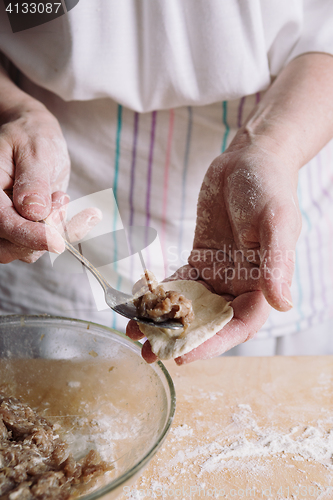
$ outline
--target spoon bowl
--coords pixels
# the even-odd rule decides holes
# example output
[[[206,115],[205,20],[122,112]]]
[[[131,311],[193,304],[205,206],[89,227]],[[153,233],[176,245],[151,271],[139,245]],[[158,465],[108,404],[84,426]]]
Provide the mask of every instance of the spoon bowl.
[[[132,319],[140,323],[159,328],[174,329],[172,330],[183,329],[183,324],[179,321],[170,319],[162,322],[156,322],[151,319],[138,316],[136,308],[133,302],[133,296],[128,295],[113,288],[90,262],[70,243],[66,240],[64,240],[66,249],[78,260],[92,273],[104,290],[105,300],[108,306],[117,313],[129,319]]]

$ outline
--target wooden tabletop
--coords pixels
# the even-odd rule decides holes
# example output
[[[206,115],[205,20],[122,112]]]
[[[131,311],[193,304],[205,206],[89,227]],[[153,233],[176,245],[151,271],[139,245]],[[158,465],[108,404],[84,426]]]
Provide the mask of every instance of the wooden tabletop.
[[[170,432],[162,448],[154,458],[144,473],[121,499],[130,498],[196,499],[207,498],[291,500],[333,499],[333,356],[319,357],[274,357],[264,358],[222,357],[178,367],[172,362],[165,363],[174,381],[177,395],[177,406],[175,419]]]

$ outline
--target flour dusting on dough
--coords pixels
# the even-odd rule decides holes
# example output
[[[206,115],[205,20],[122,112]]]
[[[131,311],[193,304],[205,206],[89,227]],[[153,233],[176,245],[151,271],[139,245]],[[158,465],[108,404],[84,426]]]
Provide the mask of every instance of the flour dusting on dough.
[[[142,324],[138,324],[141,331],[148,339],[151,345],[152,351],[161,359],[166,359],[175,358],[188,352],[199,346],[223,328],[233,317],[233,310],[229,303],[222,297],[207,290],[205,286],[197,282],[193,281],[178,280],[160,284],[166,290],[174,290],[184,295],[187,299],[191,300],[194,312],[194,320],[185,331],[157,328]]]

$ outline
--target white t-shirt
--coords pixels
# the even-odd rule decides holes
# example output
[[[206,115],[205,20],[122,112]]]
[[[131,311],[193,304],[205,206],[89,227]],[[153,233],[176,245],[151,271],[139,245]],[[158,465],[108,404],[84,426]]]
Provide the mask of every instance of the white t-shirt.
[[[196,202],[204,172],[210,163],[228,144],[271,80],[289,60],[306,51],[323,51],[333,54],[333,32],[329,1],[267,1],[163,0],[146,1],[132,0],[80,0],[79,4],[65,16],[33,29],[13,34],[1,2],[0,7],[0,50],[18,69],[15,80],[20,87],[44,103],[59,120],[67,141],[72,162],[72,172],[69,190],[72,200],[110,188],[117,200],[122,226],[150,226],[157,230],[160,248],[150,250],[145,257],[150,268],[156,268],[160,278],[170,274],[185,262],[191,248],[195,224]],[[333,223],[333,191],[328,186],[332,171],[329,155],[329,148],[303,169],[300,175],[301,208],[304,216],[303,232],[300,239],[293,292],[296,307],[289,313],[273,313],[260,335],[284,335],[320,322],[333,303],[333,294],[329,255]],[[31,266],[21,262],[0,266],[0,303],[2,312],[50,313],[83,318],[123,329],[125,320],[101,309],[86,274],[64,272],[51,266],[48,254]],[[142,271],[137,258],[117,261],[107,273],[112,284],[127,291]],[[317,267],[315,241],[320,242],[321,264]],[[317,206],[328,215],[323,220]]]
[[[38,27],[12,34],[3,3],[0,7],[0,48],[26,76],[39,85],[55,93],[65,100],[87,100],[107,97],[135,111],[143,112],[189,105],[195,106],[230,100],[255,93],[268,87],[272,76],[277,75],[284,65],[299,54],[312,51],[333,53],[333,33],[332,4],[329,0],[122,0],[80,0],[77,6],[66,15]]]

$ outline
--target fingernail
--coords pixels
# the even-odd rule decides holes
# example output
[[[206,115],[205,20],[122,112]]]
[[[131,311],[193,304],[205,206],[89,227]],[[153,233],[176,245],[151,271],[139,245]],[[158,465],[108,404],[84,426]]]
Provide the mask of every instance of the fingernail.
[[[23,206],[38,205],[44,207],[46,207],[45,201],[43,197],[42,197],[37,194],[34,194],[26,196],[23,200],[22,205]]]
[[[60,251],[61,250],[55,249],[48,250],[52,253],[55,253],[59,255],[60,255],[64,252],[65,248],[64,249]]]
[[[92,217],[87,220],[87,224],[89,228],[92,228],[96,226],[96,224],[100,222],[100,219],[98,217],[94,216]]]
[[[50,226],[49,228],[48,226],[48,233],[47,237],[48,243],[48,250],[53,253],[60,254],[64,252],[65,250],[65,245],[64,241],[62,237],[57,230]]]
[[[99,209],[95,209],[96,211],[96,213],[88,218],[87,220],[87,224],[89,228],[93,228],[94,227],[101,221],[103,217],[102,213]]]
[[[289,286],[285,283],[282,283],[281,288],[281,292],[283,300],[291,307],[293,307],[292,297]]]
[[[66,194],[65,194],[59,199],[59,203],[63,205],[68,204],[70,200],[70,197]]]
[[[49,251],[53,253],[59,254],[59,255],[63,253],[65,250],[65,246],[63,240],[62,242],[58,242],[49,246]]]

